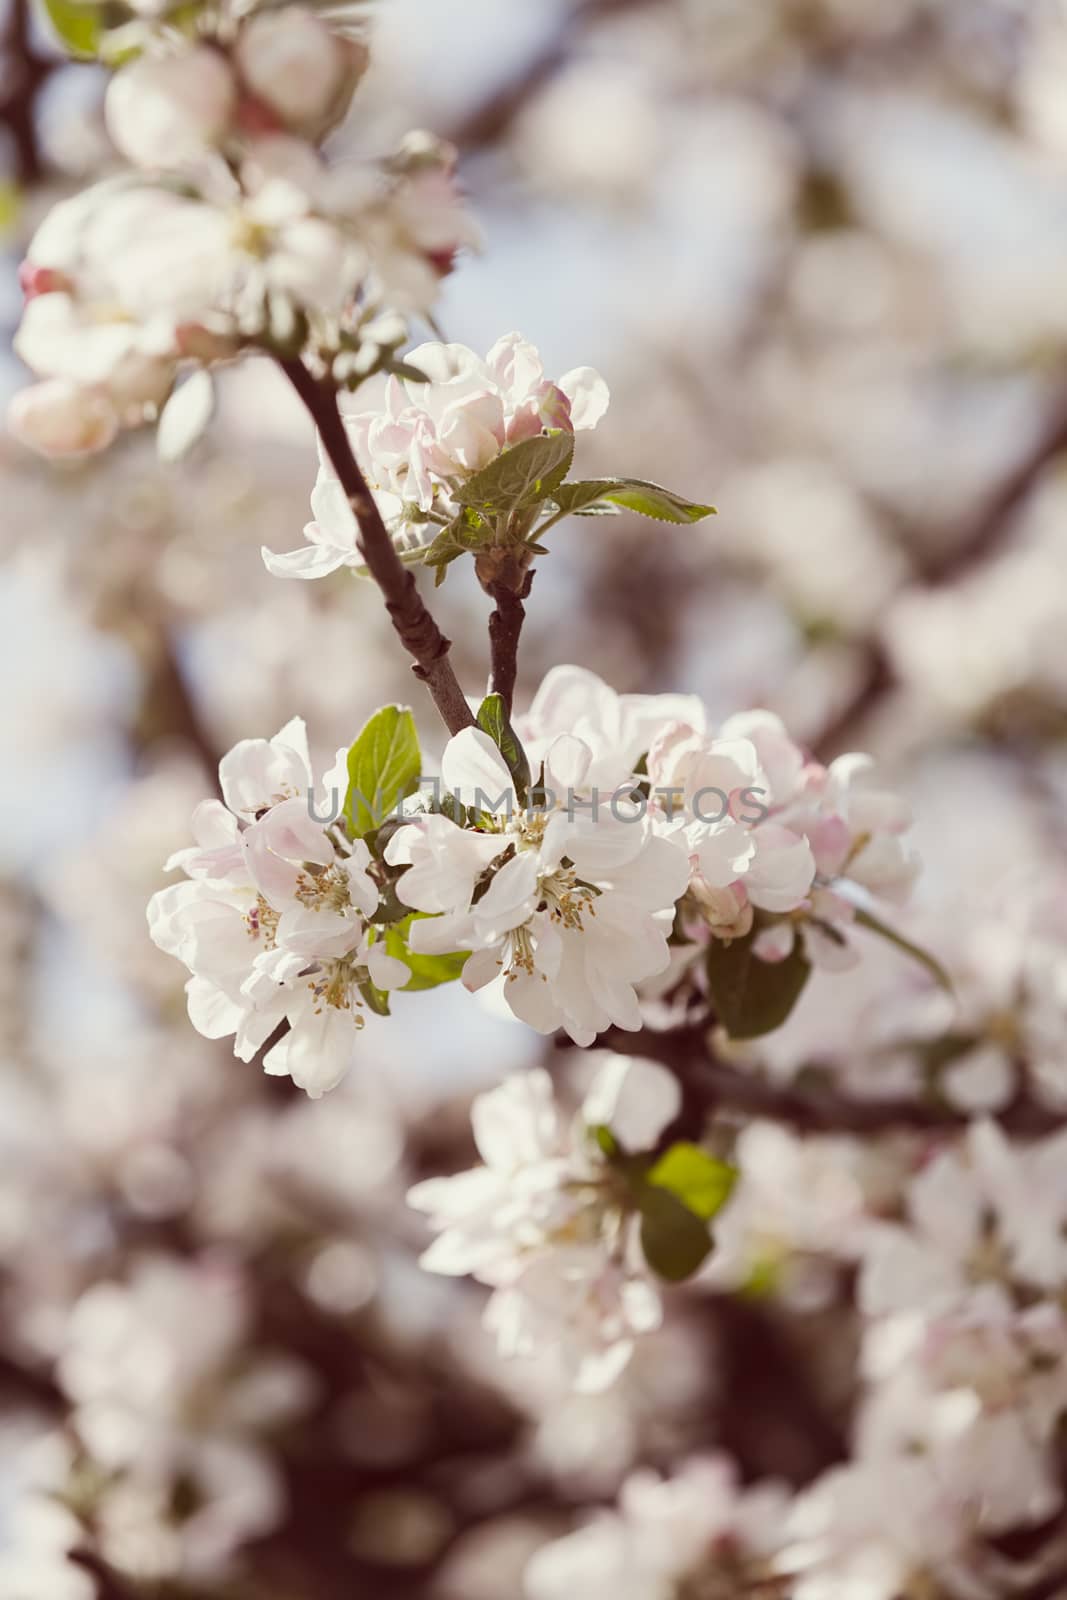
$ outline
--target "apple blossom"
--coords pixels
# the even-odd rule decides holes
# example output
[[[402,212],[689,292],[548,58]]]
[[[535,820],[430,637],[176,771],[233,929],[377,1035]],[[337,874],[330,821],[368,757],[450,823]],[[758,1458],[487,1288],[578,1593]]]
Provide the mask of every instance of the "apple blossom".
[[[222,53],[206,44],[160,56],[145,55],[121,68],[110,81],[105,102],[105,118],[110,137],[122,155],[137,167],[162,169],[180,167],[201,158],[225,139],[236,104],[236,87],[231,69]]]
[[[320,138],[345,106],[367,62],[367,48],[332,31],[313,11],[297,4],[253,12],[238,31],[235,52],[236,64],[246,89],[293,131],[310,138]]]
[[[728,1456],[710,1456],[688,1459],[672,1477],[663,1480],[648,1470],[633,1473],[623,1485],[616,1509],[598,1513],[576,1531],[541,1547],[527,1566],[523,1587],[528,1600],[567,1600],[577,1593],[589,1600],[660,1600],[673,1594],[741,1594],[773,1583],[769,1561],[780,1539],[782,1518],[788,1503],[788,1492],[781,1484],[763,1483],[743,1488]]]
[[[474,1099],[470,1116],[482,1166],[452,1177],[428,1179],[409,1191],[409,1204],[427,1213],[437,1237],[420,1259],[425,1270],[454,1275],[470,1274],[494,1289],[483,1318],[504,1355],[529,1356],[551,1346],[578,1391],[596,1391],[612,1383],[629,1359],[635,1338],[658,1327],[661,1316],[659,1295],[637,1244],[632,1207],[592,1133],[597,1126],[625,1131],[630,1152],[651,1147],[678,1109],[678,1087],[666,1070],[650,1062],[611,1056],[597,1074],[576,1118],[568,1124],[557,1105],[548,1074],[535,1068]]]
[[[244,740],[219,763],[224,802],[205,800],[193,815],[195,845],[172,856],[167,867],[182,867],[188,878],[154,895],[147,911],[153,942],[184,963],[192,975],[186,987],[191,1021],[209,1039],[235,1035],[234,1054],[249,1061],[283,1022],[289,1029],[264,1056],[265,1072],[290,1076],[314,1098],[336,1085],[350,1065],[355,1032],[362,1024],[363,991],[369,983],[384,991],[408,983],[411,971],[373,938],[368,918],[379,902],[379,889],[368,872],[371,856],[365,843],[314,821],[307,805],[313,786],[303,722],[296,718],[271,740]],[[337,756],[343,770],[345,750]]]
[[[572,431],[594,427],[608,409],[608,388],[592,368],[576,368],[554,383],[546,379],[538,352],[516,332],[497,341],[484,360],[464,345],[434,343],[415,347],[404,361],[425,375],[426,381],[389,379],[383,411],[352,413],[345,418],[354,451],[376,496],[383,519],[399,546],[422,544],[434,524],[457,513],[454,491],[475,473],[491,464],[510,446],[550,428]],[[310,578],[363,564],[356,542],[355,518],[329,463],[322,461],[312,500],[315,520],[305,528],[306,546],[283,555],[262,551],[267,568],[276,576]]]
[[[441,814],[417,818],[397,831],[385,849],[388,863],[407,867],[396,889],[402,903],[428,915],[412,928],[412,949],[428,952],[471,950],[462,981],[474,991],[503,975],[505,999],[516,1015],[543,1033],[563,1027],[578,1044],[588,1044],[610,1024],[633,1031],[641,1025],[634,985],[667,967],[674,906],[688,880],[688,861],[672,840],[656,835],[649,820],[627,802],[584,815],[567,798],[582,791],[592,754],[582,740],[561,734],[546,756],[547,808],[524,813],[506,764],[492,740],[479,729],[467,729],[449,741],[441,765],[447,791],[480,814],[480,829],[471,833]]]

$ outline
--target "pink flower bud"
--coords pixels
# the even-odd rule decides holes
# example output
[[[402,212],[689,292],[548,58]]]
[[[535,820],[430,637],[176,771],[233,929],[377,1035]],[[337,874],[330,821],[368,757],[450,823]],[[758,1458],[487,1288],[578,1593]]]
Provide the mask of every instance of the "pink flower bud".
[[[69,292],[72,287],[72,281],[68,275],[56,269],[35,264],[27,259],[20,264],[18,275],[20,287],[27,302],[41,295],[55,292]]]
[[[217,51],[205,45],[163,57],[143,57],[122,68],[111,81],[105,101],[105,118],[109,135],[121,154],[141,168],[172,168],[195,159],[224,138],[230,126],[236,102],[236,87],[226,59]]]
[[[115,409],[108,397],[99,390],[83,387],[63,379],[52,379],[18,391],[11,401],[7,416],[9,430],[21,443],[46,456],[57,457],[84,455],[104,449],[112,442],[118,430],[119,422]]]
[[[297,5],[277,10],[257,12],[240,30],[236,47],[236,61],[244,83],[253,96],[293,130],[312,134],[329,125],[338,101],[354,85],[366,64],[366,50],[337,36],[309,10]]]

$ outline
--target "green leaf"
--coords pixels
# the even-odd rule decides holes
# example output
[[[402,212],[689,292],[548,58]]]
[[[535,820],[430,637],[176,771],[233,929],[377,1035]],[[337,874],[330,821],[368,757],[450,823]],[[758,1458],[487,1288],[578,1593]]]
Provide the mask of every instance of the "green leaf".
[[[641,1218],[640,1237],[642,1250],[649,1265],[659,1276],[670,1282],[679,1282],[692,1275],[702,1264],[712,1248],[712,1238],[707,1225],[666,1188],[647,1187],[642,1190],[639,1202]]]
[[[531,780],[531,771],[526,753],[514,732],[502,697],[498,694],[491,694],[484,699],[477,714],[477,725],[491,737],[503,756],[515,784],[517,794],[520,800],[525,799]]]
[[[595,480],[577,480],[564,484],[551,495],[561,516],[573,514],[594,514],[617,515],[619,508],[605,501],[605,495],[622,481],[615,479],[599,479]]]
[[[935,957],[866,910],[856,909],[855,922],[873,932],[896,947],[927,970],[944,990],[950,994],[954,992],[952,979],[944,967]]]
[[[551,496],[560,510],[537,533],[570,515],[605,515],[621,507],[650,518],[677,524],[692,524],[716,513],[713,506],[693,502],[674,492],[648,481],[634,478],[615,478],[566,483]]]
[[[456,493],[459,502],[485,515],[498,516],[520,508],[536,506],[549,497],[554,498],[570,467],[574,449],[574,434],[558,429],[521,442],[504,450],[492,463],[467,481]]]
[[[416,789],[421,773],[421,755],[413,716],[408,708],[392,705],[382,708],[372,716],[350,749],[348,755],[349,784],[344,810],[351,837],[360,837],[380,824],[395,808],[400,801]]]
[[[672,1145],[647,1173],[646,1183],[671,1192],[694,1214],[707,1222],[722,1209],[732,1192],[737,1176],[736,1169],[711,1155],[696,1144],[682,1141]]]
[[[463,555],[480,549],[490,542],[493,536],[492,531],[475,512],[465,507],[435,538],[428,548],[421,552],[421,558],[425,565],[436,567],[435,585],[439,586],[444,580],[447,566]]]
[[[95,57],[99,50],[102,31],[102,7],[89,3],[81,3],[77,0],[43,0],[44,8],[49,22],[60,43],[72,54],[83,57]]]
[[[706,968],[711,995],[718,1020],[731,1037],[739,1039],[753,1038],[774,1030],[786,1020],[796,1003],[810,975],[811,969],[798,933],[792,952],[785,960],[776,963],[764,962],[754,954],[753,946],[759,930],[755,927],[745,938],[724,942],[712,939],[706,954]]]
[[[424,991],[459,979],[470,952],[456,952],[443,955],[429,955],[412,952],[407,945],[412,924],[423,917],[421,913],[411,913],[401,922],[392,924],[376,937],[383,938],[387,954],[404,962],[412,972],[411,980],[402,987],[404,992]]]
[[[604,1156],[611,1160],[619,1155],[619,1145],[610,1127],[605,1124],[598,1124],[589,1127],[587,1131]]]

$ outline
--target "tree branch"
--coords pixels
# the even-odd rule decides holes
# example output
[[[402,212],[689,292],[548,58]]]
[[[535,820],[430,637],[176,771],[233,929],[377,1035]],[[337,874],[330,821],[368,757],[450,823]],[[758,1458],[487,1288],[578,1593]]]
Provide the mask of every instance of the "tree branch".
[[[1045,425],[1022,458],[972,516],[962,532],[951,541],[947,549],[926,561],[916,584],[916,592],[940,589],[969,574],[997,554],[1015,519],[1048,467],[1067,451],[1067,388],[1059,392]],[[896,685],[896,677],[885,646],[877,639],[870,641],[864,675],[854,695],[820,734],[815,753],[823,758],[850,746],[868,716]]]
[[[518,647],[525,616],[524,600],[529,594],[533,577],[532,569],[526,573],[521,589],[517,591],[505,582],[491,584],[488,591],[495,604],[489,623],[491,666],[488,688],[489,693],[499,694],[503,699],[507,712],[511,713],[517,674]]]
[[[737,1068],[715,1059],[708,1046],[706,1022],[670,1032],[608,1030],[599,1041],[602,1047],[655,1060],[668,1067],[679,1078],[688,1122],[718,1110],[730,1110],[785,1123],[804,1132],[839,1132],[870,1135],[896,1130],[949,1131],[965,1129],[974,1119],[973,1114],[942,1103],[901,1097],[850,1098],[831,1085],[772,1083],[752,1069]],[[1009,1133],[1037,1137],[1064,1130],[1065,1118],[1021,1095],[993,1117]]]
[[[450,642],[441,632],[421,598],[413,575],[400,561],[374,499],[353,454],[334,390],[316,380],[304,364],[296,360],[279,362],[312,418],[356,519],[358,547],[382,593],[390,618],[402,644],[413,658],[415,675],[426,684],[443,721],[453,735],[475,721],[449,659]]]

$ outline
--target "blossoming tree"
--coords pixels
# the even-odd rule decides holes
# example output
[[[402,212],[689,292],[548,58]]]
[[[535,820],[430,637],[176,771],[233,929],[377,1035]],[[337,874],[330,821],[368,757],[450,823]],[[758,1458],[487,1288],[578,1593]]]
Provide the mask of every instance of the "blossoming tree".
[[[353,739],[316,775],[303,720],[234,745],[166,868],[178,875],[147,907],[151,940],[184,966],[191,1027],[320,1100],[359,1062],[367,1017],[389,1018],[393,995],[412,993],[428,1018],[453,983],[545,1039],[544,1061],[477,1095],[470,1114],[479,1163],[464,1172],[423,1173],[407,1198],[432,1233],[421,1266],[485,1285],[483,1325],[508,1361],[553,1370],[576,1397],[607,1392],[656,1351],[672,1296],[801,1293],[785,1269],[810,1256],[853,1286],[860,1379],[848,1452],[796,1492],[784,1481],[741,1482],[725,1448],[630,1476],[617,1501],[535,1552],[523,1580],[532,1600],[573,1592],[647,1600],[757,1594],[820,1600],[998,1596],[1046,1579],[1042,1559],[1013,1547],[1060,1510],[1059,1423],[1067,1403],[1064,1133],[1057,1131],[1053,1066],[1027,1083],[1001,1010],[963,1014],[949,973],[895,921],[919,870],[906,808],[859,753],[820,762],[767,710],[714,719],[696,693],[621,694],[588,669],[558,662],[525,707],[515,697],[523,625],[536,573],[578,519],[634,512],[670,540],[713,508],[641,477],[576,475],[576,436],[605,422],[608,386],[586,365],[552,378],[523,336],[507,332],[484,356],[458,343],[414,342],[433,322],[439,284],[480,237],[458,189],[452,150],[418,133],[377,164],[333,161],[323,142],[347,111],[369,57],[365,19],[307,6],[96,5],[50,0],[51,20],[73,49],[110,65],[106,126],[128,167],[55,206],[32,239],[21,277],[27,301],[15,348],[38,380],[14,397],[9,426],[22,443],[52,458],[102,452],[125,430],[156,426],[162,458],[177,460],[211,423],[214,370],[253,355],[276,362],[316,426],[320,459],[302,544],[261,554],[273,578],[312,583],[341,572],[375,587],[441,729],[424,753],[408,706],[353,707]],[[236,1544],[268,1528],[278,1484],[261,1474],[254,1435],[304,1402],[299,1384],[244,1370],[244,1405],[190,1431],[195,1395],[217,1393],[241,1340],[242,1314],[209,1266],[158,1266],[80,1305],[86,1350],[64,1370],[82,1444],[106,1473],[153,1449],[160,1482],[197,1478],[241,1503],[227,1525]],[[785,1085],[753,1071],[754,1041],[784,1037],[815,968],[830,975],[845,1011],[878,944],[910,962],[943,1024],[899,1030],[890,1047],[911,1068],[901,1091],[879,1096],[823,1061]],[[190,1294],[227,1307],[173,1378],[165,1447],[145,1427],[153,1396],[118,1382],[112,1364],[167,1322],[168,1307]],[[487,686],[460,681],[433,608],[435,590],[468,561],[485,596]],[[872,1019],[858,1018],[849,1049],[861,1060],[881,1046]],[[877,1136],[899,1128],[906,1143],[886,1155]]]

